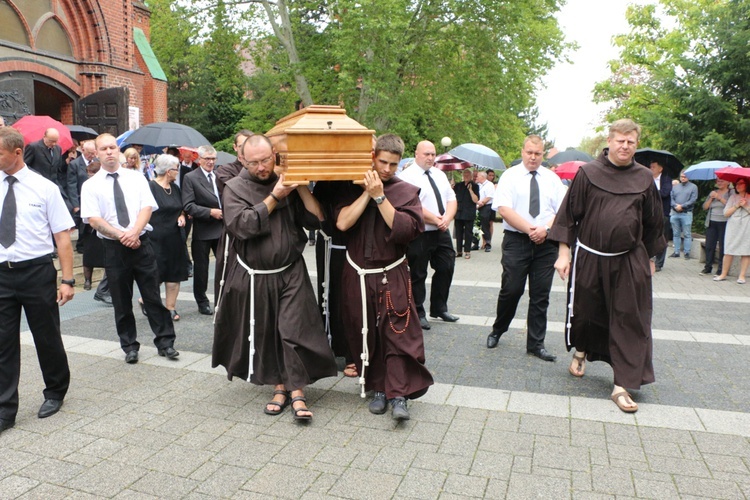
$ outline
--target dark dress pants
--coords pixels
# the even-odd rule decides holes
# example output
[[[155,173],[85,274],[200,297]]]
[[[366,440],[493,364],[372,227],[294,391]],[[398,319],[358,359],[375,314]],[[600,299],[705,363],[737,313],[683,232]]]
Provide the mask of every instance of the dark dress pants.
[[[454,220],[454,226],[456,241],[456,250],[459,252],[470,252],[472,243],[472,235],[474,220]]]
[[[727,222],[709,221],[709,225],[706,231],[706,255],[705,270],[710,272],[713,266],[717,242],[719,247],[718,266],[717,274],[721,274],[723,269],[724,245],[725,235]]]
[[[549,296],[554,274],[554,264],[557,258],[558,245],[554,242],[546,241],[540,245],[534,244],[527,234],[505,230],[502,245],[502,284],[497,303],[496,319],[493,325],[492,334],[501,335],[507,331],[514,316],[520,299],[523,295],[527,277],[529,281],[529,303],[527,315],[527,351],[534,351],[544,347],[547,323],[547,311],[549,303]]]
[[[448,310],[447,303],[455,265],[455,253],[449,231],[425,231],[409,244],[407,255],[411,275],[413,296],[419,317],[425,317],[424,302],[426,298],[426,283],[428,264],[434,269],[431,288],[430,299],[430,315],[435,316]]]
[[[51,260],[47,263],[14,269],[0,268],[0,418],[4,420],[15,421],[19,403],[18,389],[21,359],[20,336],[21,308],[25,311],[27,322],[35,343],[39,364],[45,385],[43,393],[45,399],[63,400],[69,387],[70,377],[68,362],[61,336],[59,313],[57,302],[57,272]]]
[[[491,225],[494,212],[491,208],[491,206],[486,205],[479,209],[480,225],[481,230],[483,234],[484,244],[487,246],[491,247],[491,242],[492,236],[490,230]]]
[[[191,250],[194,264],[193,285],[193,291],[196,302],[199,306],[205,305],[210,307],[210,303],[206,295],[208,285],[209,265],[210,253],[212,250],[215,258],[219,239],[203,240],[197,240],[194,235],[191,245]]]
[[[664,267],[665,262],[668,249],[667,245],[661,253],[656,255],[655,262],[655,268],[660,269]],[[671,241],[672,237],[671,225],[669,216],[664,216],[664,235],[667,241]]]
[[[159,275],[153,250],[148,236],[141,236],[141,246],[136,249],[127,248],[118,241],[102,239],[105,261],[105,267],[114,309],[116,327],[122,349],[126,353],[139,348],[135,318],[133,312],[133,281],[137,284],[141,295],[149,324],[155,336],[154,343],[158,350],[174,346],[175,333],[170,313],[163,304],[160,296]]]

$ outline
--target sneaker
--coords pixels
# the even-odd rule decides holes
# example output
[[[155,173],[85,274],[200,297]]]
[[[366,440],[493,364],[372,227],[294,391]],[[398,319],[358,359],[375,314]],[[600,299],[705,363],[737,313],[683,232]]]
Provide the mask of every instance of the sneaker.
[[[712,272],[710,269],[706,269],[704,268],[703,270],[699,272],[700,277],[701,276],[704,276],[712,274]]]
[[[368,408],[371,413],[379,415],[385,413],[387,407],[387,403],[386,396],[384,392],[375,392],[372,400],[369,404]]]
[[[676,252],[671,255],[670,254],[670,258],[679,258],[680,255],[679,252]]]
[[[392,412],[392,418],[395,420],[409,420],[410,416],[407,407],[407,403],[405,397],[398,397],[391,400]]]

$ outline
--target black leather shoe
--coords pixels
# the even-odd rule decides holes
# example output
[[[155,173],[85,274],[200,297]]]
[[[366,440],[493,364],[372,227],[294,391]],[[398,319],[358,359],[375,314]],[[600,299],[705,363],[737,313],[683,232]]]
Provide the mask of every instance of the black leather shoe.
[[[532,351],[527,351],[527,353],[535,356],[545,361],[553,362],[556,361],[557,357],[549,352],[544,348],[542,348]]]
[[[15,426],[15,421],[0,419],[0,433],[1,433],[6,430],[11,428]]]
[[[179,356],[179,352],[174,349],[174,348],[170,346],[164,349],[158,349],[158,355],[170,359],[175,359]]]
[[[94,298],[94,300],[101,302],[107,305],[113,305],[112,303],[112,299],[110,295],[104,295],[97,293],[95,293]]]
[[[443,312],[436,315],[429,315],[433,318],[439,318],[443,320],[445,322],[455,322],[460,319],[460,318],[447,312]]]
[[[138,356],[139,358],[138,352],[137,350],[133,350],[126,353],[125,360],[125,362],[129,364],[134,364],[138,362]]]
[[[673,258],[679,258],[680,256],[679,252],[677,252],[672,254],[668,257]]]
[[[46,418],[53,415],[59,411],[63,404],[63,400],[46,399],[41,406],[38,413],[38,418]]]
[[[387,409],[387,403],[386,396],[384,392],[375,392],[372,401],[369,403],[368,408],[371,413],[379,415],[385,413]]]
[[[209,305],[203,304],[205,305],[199,305],[198,307],[200,314],[207,315],[212,315],[213,313]]]
[[[491,349],[497,347],[501,334],[492,333],[488,335],[487,340],[487,348]]]
[[[87,291],[91,290],[92,286],[92,284],[90,280],[85,280],[83,286],[83,290]]]
[[[479,246],[477,245],[473,245],[471,248],[472,251],[477,251],[479,250]]]
[[[407,408],[407,403],[404,397],[398,397],[391,400],[392,412],[392,418],[399,421],[402,420],[410,420],[410,415]]]
[[[491,247],[490,245],[486,245],[484,251],[487,252],[491,252]]]
[[[431,325],[430,324],[425,317],[421,317],[419,318],[421,327],[424,330],[429,330],[431,329]]]

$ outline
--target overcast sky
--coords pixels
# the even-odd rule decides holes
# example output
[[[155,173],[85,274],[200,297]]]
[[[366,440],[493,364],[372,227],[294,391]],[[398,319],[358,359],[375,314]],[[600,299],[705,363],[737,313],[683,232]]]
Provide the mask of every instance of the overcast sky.
[[[628,32],[628,27],[625,17],[626,6],[632,3],[653,3],[647,0],[568,0],[558,16],[561,27],[569,40],[578,42],[579,49],[569,57],[573,64],[560,64],[553,68],[543,80],[547,88],[541,90],[537,97],[540,123],[548,122],[549,140],[554,140],[558,149],[563,150],[569,147],[577,147],[583,137],[595,135],[594,127],[600,123],[602,113],[607,106],[593,104],[592,97],[594,84],[607,78],[610,74],[607,62],[619,55],[611,42],[613,35]]]

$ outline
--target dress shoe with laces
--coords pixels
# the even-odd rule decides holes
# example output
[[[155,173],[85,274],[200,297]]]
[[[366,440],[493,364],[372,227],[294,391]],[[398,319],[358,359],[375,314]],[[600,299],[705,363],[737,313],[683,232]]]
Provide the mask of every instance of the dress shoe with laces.
[[[15,426],[15,421],[0,419],[0,433],[1,433],[6,430],[11,428]]]
[[[431,329],[431,325],[430,324],[425,317],[421,317],[419,318],[420,322],[420,325],[423,330],[429,330]]]
[[[63,400],[46,399],[41,406],[38,413],[38,418],[46,418],[53,415],[59,411],[63,404]]]
[[[174,348],[170,346],[163,349],[158,349],[158,355],[170,359],[175,359],[179,356],[179,352],[174,349]]]
[[[127,352],[125,358],[125,362],[129,364],[134,364],[138,362],[139,355],[137,350],[134,350]]]
[[[395,420],[410,420],[410,415],[407,408],[407,403],[405,397],[399,397],[391,399],[392,413],[392,418]]]
[[[88,291],[92,289],[92,285],[91,280],[85,280],[83,286],[83,290]]]
[[[96,292],[93,298],[94,298],[94,300],[101,302],[107,305],[113,305],[111,295],[105,295],[97,293]]]
[[[557,357],[549,352],[544,348],[542,348],[535,350],[528,350],[527,353],[535,356],[545,361],[553,362],[556,361]]]
[[[371,413],[379,415],[385,413],[387,409],[387,403],[386,396],[384,392],[375,392],[372,401],[369,403],[368,408]]]
[[[455,322],[459,320],[460,318],[456,316],[451,314],[446,311],[446,312],[439,313],[436,315],[431,314],[429,315],[433,318],[439,318],[443,320],[445,322]]]
[[[491,349],[497,347],[501,334],[492,333],[488,335],[487,340],[487,348]]]
[[[212,315],[213,313],[209,305],[205,304],[201,305],[198,306],[198,307],[200,314],[205,315]]]

